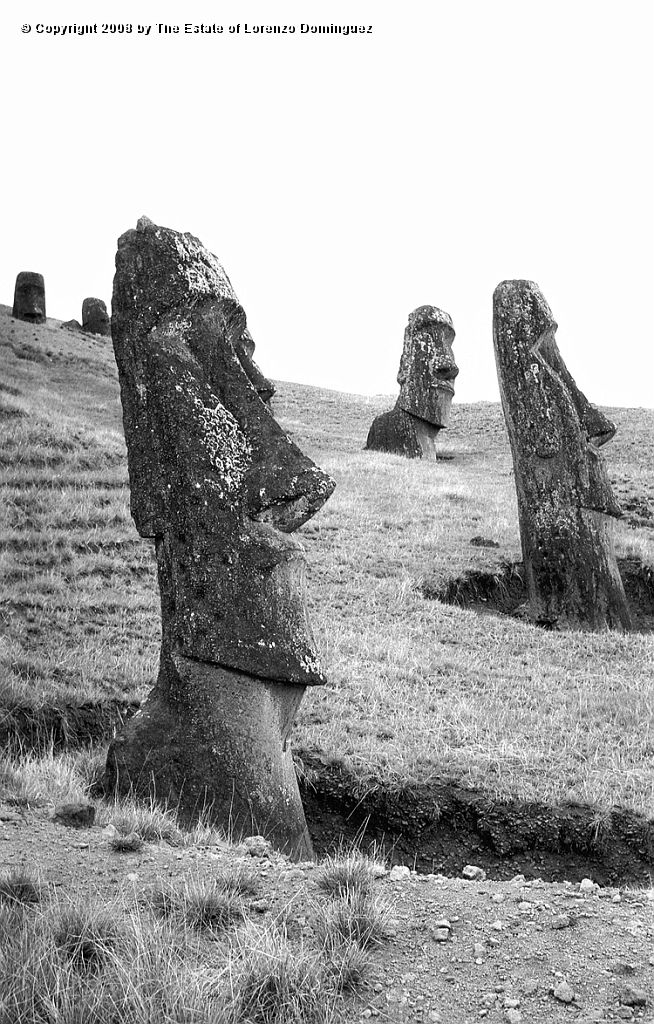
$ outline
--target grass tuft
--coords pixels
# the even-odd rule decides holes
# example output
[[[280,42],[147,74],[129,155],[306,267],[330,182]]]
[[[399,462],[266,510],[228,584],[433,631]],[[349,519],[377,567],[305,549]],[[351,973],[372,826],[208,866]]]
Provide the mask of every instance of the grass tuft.
[[[59,910],[52,926],[52,936],[55,947],[70,963],[75,970],[93,972],[101,971],[107,964],[122,937],[115,916],[106,908],[89,903],[65,907]]]
[[[320,962],[314,954],[290,944],[284,933],[273,927],[261,929],[247,924],[238,934],[237,950],[231,961],[230,968],[234,1021],[246,1024],[331,1024],[334,1018],[334,1000]]]
[[[14,905],[19,904],[25,906],[41,903],[42,895],[42,890],[40,885],[25,868],[16,868],[6,873],[0,880],[0,905],[5,904]]]
[[[313,927],[320,945],[327,950],[332,950],[344,944],[355,944],[364,949],[380,945],[384,935],[385,927],[390,916],[390,910],[382,900],[370,894],[358,892],[316,906]]]
[[[371,894],[375,879],[384,870],[382,865],[356,850],[349,853],[326,857],[315,875],[315,881],[319,890],[331,896],[340,896],[348,898],[358,895],[367,896]]]
[[[124,853],[131,852],[137,852],[143,849],[144,845],[144,841],[138,833],[133,832],[125,835],[119,834],[111,837],[109,841],[109,845],[114,852]]]
[[[153,909],[164,918],[171,918],[192,928],[201,930],[205,929],[215,932],[221,932],[243,919],[244,913],[241,898],[234,892],[220,887],[212,880],[189,879],[181,889],[170,886],[156,888],[151,897]]]
[[[108,821],[123,835],[137,834],[143,842],[166,842],[172,846],[179,846],[184,844],[184,835],[174,811],[153,802],[146,804],[128,798],[117,801],[108,808],[106,815]]]

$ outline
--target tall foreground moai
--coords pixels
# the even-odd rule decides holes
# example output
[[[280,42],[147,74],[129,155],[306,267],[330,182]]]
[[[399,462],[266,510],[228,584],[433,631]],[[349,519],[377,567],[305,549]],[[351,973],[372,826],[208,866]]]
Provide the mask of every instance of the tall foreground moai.
[[[459,373],[451,349],[455,334],[450,316],[436,307],[425,305],[411,312],[404,336],[404,346],[397,378],[401,391],[394,409],[375,418],[368,433],[366,448],[399,454],[412,458],[432,458],[436,456],[435,441],[440,430],[447,426],[454,390],[453,381]]]
[[[620,515],[598,447],[611,440],[617,428],[589,402],[575,384],[559,352],[555,337],[557,326],[547,302],[535,283],[525,280],[503,281],[495,290],[493,300],[493,335],[502,403],[513,456],[521,539],[531,618],[537,623],[551,628],[630,629],[630,614],[614,554],[611,519]]]
[[[46,323],[46,315],[45,289],[43,275],[33,272],[19,272],[15,284],[14,300],[12,314],[15,318],[34,323]]]
[[[311,855],[311,849],[288,739],[305,687],[325,682],[307,617],[304,586],[305,560],[302,545],[290,535],[322,506],[336,485],[286,437],[259,395],[251,373],[245,314],[220,263],[195,237],[157,226],[145,218],[118,240],[112,311],[112,336],[119,371],[131,491],[131,511],[140,535],[155,540],[162,615],[160,667],[156,684],[141,709],[110,746],[105,781],[120,792],[134,791],[169,800],[189,822],[204,814],[236,834],[263,833],[279,848],[299,858]]]

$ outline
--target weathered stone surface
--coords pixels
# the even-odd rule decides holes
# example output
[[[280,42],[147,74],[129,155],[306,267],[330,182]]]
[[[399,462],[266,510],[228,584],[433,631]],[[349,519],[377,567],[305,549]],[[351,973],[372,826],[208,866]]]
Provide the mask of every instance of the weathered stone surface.
[[[12,314],[15,318],[35,323],[44,323],[46,319],[46,308],[44,279],[41,274],[33,272],[20,272],[17,276],[15,286],[14,300]]]
[[[377,417],[371,426],[366,443],[366,449],[385,451],[411,457],[436,458],[435,442],[439,431],[447,426],[454,389],[452,382],[459,373],[452,354],[452,344],[455,334],[450,316],[433,306],[421,306],[411,313],[404,337],[404,346],[397,379],[400,386],[400,393],[394,409]]]
[[[100,299],[92,297],[88,297],[84,299],[82,309],[82,328],[85,332],[105,336],[111,336],[111,328],[110,319],[104,301]]]
[[[83,330],[81,323],[75,319],[72,319],[68,321],[62,322],[61,327],[70,330],[79,331]]]
[[[324,682],[306,612],[303,547],[289,535],[318,510],[335,486],[285,435],[262,400],[259,381],[249,360],[246,317],[220,264],[193,236],[161,228],[142,218],[136,231],[129,231],[119,239],[112,314],[112,335],[120,379],[134,521],[142,536],[155,538],[162,612],[162,648],[158,680],[147,701],[110,749],[107,766],[108,784],[169,798],[189,820],[208,808],[213,819],[245,835],[263,831],[279,847],[301,857],[311,853],[287,738],[305,686]]]
[[[550,628],[629,629],[630,615],[615,558],[608,517],[618,517],[622,513],[614,497],[598,446],[611,439],[616,427],[587,401],[572,379],[562,359],[555,340],[557,326],[550,309],[537,285],[529,281],[503,281],[494,292],[493,334],[501,397],[513,456],[522,546],[531,619]]]

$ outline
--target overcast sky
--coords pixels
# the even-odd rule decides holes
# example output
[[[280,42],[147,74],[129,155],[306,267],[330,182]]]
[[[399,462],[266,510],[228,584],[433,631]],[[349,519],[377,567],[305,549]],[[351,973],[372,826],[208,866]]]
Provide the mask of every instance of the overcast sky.
[[[530,278],[539,284],[557,319],[559,348],[579,386],[595,404],[654,406],[653,101],[652,3],[635,0],[471,0],[226,3],[4,1],[1,9],[3,112],[0,302],[11,306],[16,273],[27,269],[44,274],[48,316],[81,320],[82,300],[93,295],[110,304],[117,238],[145,213],[157,223],[196,235],[221,260],[246,311],[261,368],[270,377],[366,394],[394,392],[407,315],[418,305],[434,304],[451,314],[456,332],[454,351],[460,370],[455,401],[499,400],[491,334],[492,291],[503,278]],[[301,25],[372,26],[372,31],[347,35],[301,32]],[[61,35],[44,28],[97,25],[97,33]],[[260,25],[295,26],[294,34],[254,33]],[[223,26],[223,33],[186,33],[185,25]],[[102,33],[104,25],[132,26],[132,33]],[[162,34],[158,24],[179,25],[179,33]]]

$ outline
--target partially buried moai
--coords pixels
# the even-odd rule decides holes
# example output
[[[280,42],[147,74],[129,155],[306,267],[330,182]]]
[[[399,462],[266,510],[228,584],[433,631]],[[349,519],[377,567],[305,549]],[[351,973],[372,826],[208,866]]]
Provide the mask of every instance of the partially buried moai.
[[[46,323],[46,315],[45,289],[43,275],[33,272],[20,272],[17,276],[15,284],[14,300],[12,314],[15,318],[34,323]]]
[[[411,313],[404,337],[404,346],[397,378],[401,391],[394,409],[375,418],[368,433],[366,448],[426,459],[436,457],[435,441],[440,430],[447,426],[454,391],[453,382],[459,372],[451,349],[455,334],[450,316],[435,306],[420,306]]]
[[[503,281],[495,290],[493,301],[493,335],[502,404],[512,450],[521,539],[531,619],[549,628],[630,629],[630,614],[615,557],[610,518],[622,515],[613,494],[599,447],[611,439],[617,428],[596,408],[590,404],[574,382],[558,350],[555,335],[557,327],[550,308],[536,283],[524,280]]]
[[[82,311],[82,328],[84,332],[104,336],[111,336],[111,328],[110,321],[105,302],[98,298],[88,297],[83,300]]]
[[[162,639],[158,679],[145,704],[109,747],[105,782],[119,792],[153,793],[175,806],[189,822],[204,814],[237,835],[259,833],[296,858],[310,856],[311,849],[288,740],[294,717],[306,686],[325,682],[307,617],[304,587],[305,560],[302,545],[290,535],[325,503],[335,484],[288,439],[260,397],[261,375],[252,374],[245,314],[220,263],[194,236],[159,227],[142,217],[137,227],[119,238],[112,308],[112,336],[119,371],[131,491],[131,509],[139,534],[155,540],[162,615]]]

